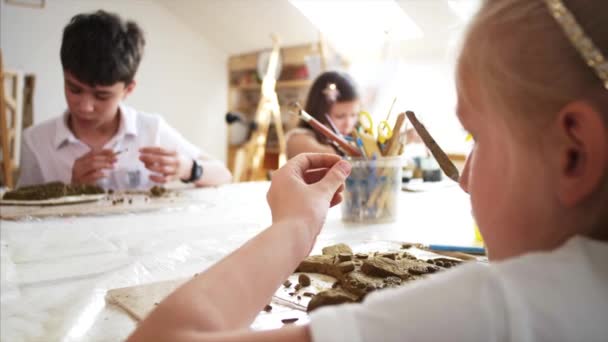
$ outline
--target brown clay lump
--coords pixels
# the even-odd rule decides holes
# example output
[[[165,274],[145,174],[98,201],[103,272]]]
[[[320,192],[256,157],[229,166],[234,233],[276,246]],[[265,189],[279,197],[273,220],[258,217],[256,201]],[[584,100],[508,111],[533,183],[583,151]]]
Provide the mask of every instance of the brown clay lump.
[[[298,318],[286,318],[288,319],[283,319],[281,320],[283,324],[291,324],[296,322],[297,320],[298,322]]]
[[[405,279],[409,277],[407,271],[404,272],[394,260],[389,259],[381,257],[374,257],[363,261],[361,268],[362,272],[368,275],[376,277],[386,277],[393,276]]]
[[[309,276],[305,274],[300,274],[298,278],[298,283],[303,287],[305,287],[310,286],[311,282],[311,280]]]
[[[84,195],[89,194],[104,194],[105,192],[102,188],[95,185],[67,185],[61,182],[51,182],[49,183],[21,187],[15,190],[6,192],[3,196],[3,199],[8,200],[43,200],[68,196]]]
[[[332,276],[336,278],[339,278],[343,276],[343,270],[348,268],[343,265],[342,269],[339,265],[334,264],[334,255],[314,255],[306,258],[302,261],[296,270],[296,272],[318,273]]]
[[[358,298],[354,295],[344,291],[340,289],[331,289],[329,290],[323,291],[314,296],[310,301],[307,308],[307,311],[310,312],[321,306],[341,304],[343,303],[356,302]]]
[[[345,253],[341,253],[337,255],[339,261],[342,262],[347,261],[351,261],[353,259],[353,255],[351,254]]]
[[[152,197],[161,197],[167,194],[167,189],[161,186],[158,186],[156,185],[149,189],[150,195]]]
[[[322,254],[325,255],[331,255],[348,254],[352,255],[353,254],[352,250],[348,245],[341,243],[338,244],[329,246],[328,246],[322,249]]]

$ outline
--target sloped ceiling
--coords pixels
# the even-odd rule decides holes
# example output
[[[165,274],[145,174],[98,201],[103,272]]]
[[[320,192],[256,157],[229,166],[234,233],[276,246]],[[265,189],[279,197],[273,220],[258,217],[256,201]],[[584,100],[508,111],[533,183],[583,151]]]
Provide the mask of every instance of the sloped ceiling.
[[[286,0],[153,0],[168,9],[189,26],[219,48],[230,54],[243,53],[267,48],[271,45],[270,34],[274,32],[280,36],[282,45],[293,45],[317,41],[319,36],[317,29],[294,7]],[[406,42],[400,50],[419,50],[440,48],[445,46],[453,34],[457,34],[463,28],[463,21],[450,9],[446,0],[398,0],[396,1],[424,32],[424,38],[414,42]],[[343,0],[347,7],[349,2],[358,0]],[[463,1],[480,1],[478,0],[459,0]]]

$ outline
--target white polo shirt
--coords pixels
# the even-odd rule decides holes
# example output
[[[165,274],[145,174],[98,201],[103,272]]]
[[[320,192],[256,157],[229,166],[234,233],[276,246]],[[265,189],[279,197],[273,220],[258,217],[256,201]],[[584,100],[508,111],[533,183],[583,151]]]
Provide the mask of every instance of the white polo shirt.
[[[158,115],[139,112],[123,103],[119,107],[120,125],[116,135],[103,148],[117,151],[127,149],[127,151],[118,155],[114,170],[105,170],[108,176],[97,183],[104,188],[117,190],[130,189],[147,189],[156,184],[149,179],[150,173],[139,159],[139,149],[143,147],[158,146],[168,149],[175,150],[191,158],[199,158],[202,153],[200,149],[189,142],[178,132],[167,124],[165,120]],[[19,186],[38,184],[54,181],[60,181],[66,183],[71,183],[72,169],[75,160],[90,151],[90,147],[76,138],[67,125],[68,112],[61,116],[26,129],[23,134],[23,142],[21,152]]]

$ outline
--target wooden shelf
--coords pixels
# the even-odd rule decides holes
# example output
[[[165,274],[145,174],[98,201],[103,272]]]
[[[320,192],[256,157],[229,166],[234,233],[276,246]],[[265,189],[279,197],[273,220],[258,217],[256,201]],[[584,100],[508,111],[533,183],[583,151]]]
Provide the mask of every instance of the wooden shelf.
[[[308,87],[311,85],[311,80],[306,79],[304,80],[298,80],[278,81],[276,84],[276,88],[279,89],[291,88]],[[230,86],[231,90],[257,90],[261,89],[261,84],[251,84],[247,85]]]

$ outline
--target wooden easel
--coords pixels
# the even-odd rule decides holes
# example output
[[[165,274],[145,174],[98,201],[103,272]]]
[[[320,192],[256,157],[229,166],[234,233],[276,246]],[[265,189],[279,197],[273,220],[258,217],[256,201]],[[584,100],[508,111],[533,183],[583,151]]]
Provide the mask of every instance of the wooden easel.
[[[279,52],[279,43],[278,38],[273,34],[273,48],[270,56],[267,70],[262,82],[261,89],[261,97],[256,111],[255,120],[257,128],[253,131],[249,140],[236,153],[234,167],[234,181],[239,182],[246,181],[263,180],[267,178],[266,171],[263,164],[266,148],[267,138],[271,120],[273,120],[278,138],[279,150],[279,168],[286,162],[286,148],[285,135],[283,129],[279,104],[275,88],[276,84],[276,79],[275,72],[278,64]]]
[[[5,74],[1,50],[0,53],[0,144],[2,155],[2,168],[4,185],[9,188],[13,188],[14,186],[13,173],[16,167],[13,145],[15,144],[16,132],[16,128],[17,102],[16,98],[8,97],[4,90],[5,77],[10,75]],[[11,115],[9,119],[8,111],[10,111]]]

